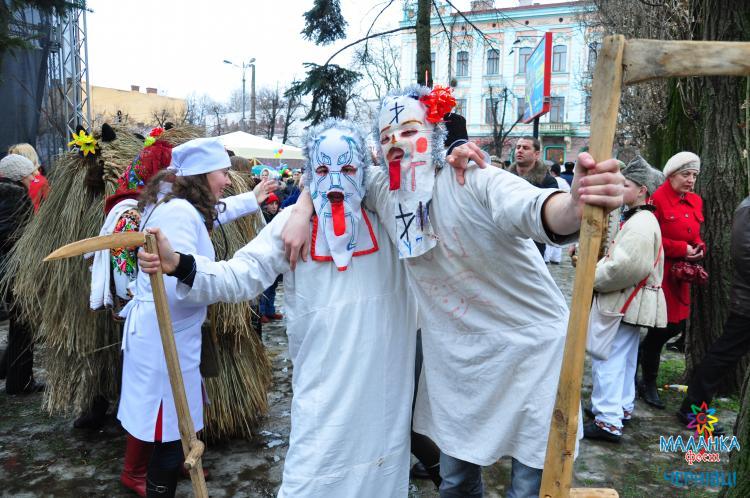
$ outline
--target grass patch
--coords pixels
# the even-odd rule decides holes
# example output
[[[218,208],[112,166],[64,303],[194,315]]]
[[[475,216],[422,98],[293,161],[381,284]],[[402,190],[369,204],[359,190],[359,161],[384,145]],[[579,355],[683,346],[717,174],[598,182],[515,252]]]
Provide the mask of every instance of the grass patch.
[[[684,357],[680,356],[675,358],[665,359],[660,364],[659,372],[657,380],[657,387],[662,388],[666,385],[675,384],[684,384],[688,381],[685,377],[685,362]],[[739,395],[736,393],[731,395],[714,399],[710,406],[724,412],[724,410],[739,413],[740,408]],[[678,400],[680,403],[685,394],[676,392],[663,390],[661,396],[671,400]]]
[[[657,387],[663,387],[664,385],[677,384],[683,384],[685,381],[684,375],[685,371],[685,362],[684,358],[677,358],[673,359],[669,359],[661,361],[659,368],[659,373],[657,379]]]

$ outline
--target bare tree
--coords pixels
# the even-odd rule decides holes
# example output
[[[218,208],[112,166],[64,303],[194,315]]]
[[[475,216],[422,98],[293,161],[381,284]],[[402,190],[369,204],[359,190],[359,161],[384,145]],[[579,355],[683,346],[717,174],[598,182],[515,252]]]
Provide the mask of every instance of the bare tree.
[[[165,123],[170,121],[174,122],[176,118],[175,113],[170,109],[162,108],[160,109],[153,109],[151,113],[151,117],[152,123],[149,124],[155,124],[156,126],[163,127]]]
[[[264,133],[265,137],[272,141],[280,114],[285,102],[282,101],[282,97],[277,87],[276,89],[266,88],[261,88],[257,93],[256,111],[259,116],[258,129]]]
[[[490,104],[489,115],[492,126],[492,142],[490,146],[490,152],[496,156],[501,157],[508,136],[513,129],[520,120],[523,115],[518,115],[510,125],[506,125],[506,116],[509,104],[511,104],[512,93],[505,85],[501,91],[493,87],[494,86],[489,84],[487,94]]]
[[[206,122],[206,117],[210,114],[214,101],[206,94],[198,96],[197,94],[193,93],[186,98],[185,103],[185,107],[182,113],[177,120],[180,124],[187,124],[201,126],[205,126]]]
[[[359,72],[365,76],[368,87],[374,92],[376,98],[380,100],[391,91],[400,87],[401,72],[400,55],[400,48],[392,40],[392,36],[382,36],[367,45],[357,49],[354,53],[354,70]]]
[[[298,113],[304,112],[305,108],[299,95],[288,95],[284,92],[286,105],[284,116],[284,121],[282,143],[286,143],[289,137],[290,126],[298,119]]]

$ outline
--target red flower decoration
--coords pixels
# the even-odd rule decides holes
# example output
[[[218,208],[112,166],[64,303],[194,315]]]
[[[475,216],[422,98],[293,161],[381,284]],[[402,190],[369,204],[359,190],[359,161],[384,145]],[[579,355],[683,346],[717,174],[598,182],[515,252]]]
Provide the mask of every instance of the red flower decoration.
[[[456,101],[452,94],[452,88],[436,85],[428,95],[423,96],[419,99],[428,109],[426,117],[429,122],[436,123],[442,121],[444,115],[448,113],[456,105]]]
[[[165,130],[161,127],[156,127],[149,132],[149,136],[153,137],[157,137],[161,135],[164,131]]]

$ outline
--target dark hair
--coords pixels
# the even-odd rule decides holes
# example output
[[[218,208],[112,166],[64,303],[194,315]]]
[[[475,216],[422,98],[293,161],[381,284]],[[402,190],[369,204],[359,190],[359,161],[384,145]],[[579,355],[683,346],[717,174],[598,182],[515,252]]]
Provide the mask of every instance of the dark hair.
[[[210,232],[218,215],[217,202],[210,190],[205,173],[191,176],[176,176],[171,170],[163,170],[156,174],[148,183],[139,197],[138,209],[142,212],[146,206],[157,203],[161,182],[172,183],[172,189],[163,197],[163,202],[168,202],[173,199],[178,198],[187,200],[203,217],[206,228]]]
[[[551,172],[552,172],[559,176],[561,173],[561,169],[560,164],[555,162],[555,163],[552,164],[550,168]]]
[[[536,151],[540,151],[541,147],[540,142],[537,138],[530,136],[523,136],[518,139],[519,140],[527,140],[532,142],[534,150]]]

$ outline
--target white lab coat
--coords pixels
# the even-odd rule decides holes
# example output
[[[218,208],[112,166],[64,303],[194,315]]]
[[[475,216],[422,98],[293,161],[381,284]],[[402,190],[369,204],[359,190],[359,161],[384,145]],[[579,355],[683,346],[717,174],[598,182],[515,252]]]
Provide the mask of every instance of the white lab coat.
[[[196,274],[192,289],[180,283],[177,295],[187,303],[247,300],[259,294],[283,272],[285,307],[290,354],[293,364],[293,388],[291,433],[279,497],[366,498],[407,496],[416,327],[416,310],[395,246],[388,241],[386,232],[373,214],[364,211],[360,233],[368,234],[366,218],[372,223],[370,232],[380,249],[353,258],[346,271],[339,272],[333,262],[312,260],[300,262],[293,273],[289,269],[280,235],[291,210],[285,210],[275,217],[264,230],[229,261],[215,263],[204,257],[196,257]],[[313,252],[324,253],[324,248],[318,247]]]
[[[122,387],[118,416],[124,429],[141,441],[155,441],[155,434],[161,433],[161,441],[168,442],[180,439],[177,417],[160,336],[149,275],[140,271],[136,280],[134,297],[120,313],[126,318],[123,336],[123,364]],[[206,316],[207,304],[189,304],[180,301],[175,297],[176,277],[163,276],[174,330],[174,335],[188,403],[196,431],[203,429],[203,398],[202,381],[199,369],[201,348],[201,326]],[[154,207],[147,207],[142,216],[141,231],[149,227],[159,227],[168,238],[176,252],[198,254],[212,260],[215,256],[214,249],[200,213],[185,199],[174,199]],[[223,199],[227,209],[219,215],[219,220],[223,223],[256,211],[258,207],[254,194],[249,192]],[[160,429],[156,423],[160,405],[162,409],[162,423]]]
[[[532,241],[551,242],[542,225],[542,204],[556,190],[536,188],[523,179],[497,168],[467,170],[465,187],[457,183],[453,169],[447,166],[437,173],[429,216],[439,240],[438,246],[422,256],[405,260],[410,284],[417,298],[422,335],[424,362],[414,417],[414,430],[431,438],[449,456],[480,465],[490,465],[502,456],[512,456],[529,467],[542,468],[560,371],[568,314],[563,298]],[[368,207],[376,209],[381,219],[393,219],[387,176],[383,171],[369,168]]]

